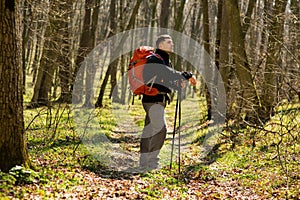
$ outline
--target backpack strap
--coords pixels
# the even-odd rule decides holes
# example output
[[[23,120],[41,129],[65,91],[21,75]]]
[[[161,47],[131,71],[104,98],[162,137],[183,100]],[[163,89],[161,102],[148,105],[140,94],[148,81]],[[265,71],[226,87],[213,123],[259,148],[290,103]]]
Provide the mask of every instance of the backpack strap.
[[[158,54],[154,53],[152,53],[152,54],[146,57],[146,59],[151,58],[149,57],[153,56],[163,61],[164,65],[165,63],[165,62],[162,57]]]
[[[153,53],[154,56],[162,60],[163,61],[164,61],[162,57],[158,54]]]

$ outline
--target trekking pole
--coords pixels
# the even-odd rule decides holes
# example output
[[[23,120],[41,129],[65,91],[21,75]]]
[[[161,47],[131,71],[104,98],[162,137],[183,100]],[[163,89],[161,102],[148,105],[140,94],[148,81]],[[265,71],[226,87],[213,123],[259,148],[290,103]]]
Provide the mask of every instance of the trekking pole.
[[[171,152],[170,165],[170,169],[172,169],[172,161],[174,148],[174,144],[176,129],[177,113],[179,100],[177,96],[177,98],[175,112],[174,122],[173,133],[172,143]]]
[[[181,139],[180,136],[181,118],[181,89],[179,89],[178,94],[178,172],[180,175],[180,167],[181,165],[180,152],[181,154],[180,149],[181,142],[180,139]]]

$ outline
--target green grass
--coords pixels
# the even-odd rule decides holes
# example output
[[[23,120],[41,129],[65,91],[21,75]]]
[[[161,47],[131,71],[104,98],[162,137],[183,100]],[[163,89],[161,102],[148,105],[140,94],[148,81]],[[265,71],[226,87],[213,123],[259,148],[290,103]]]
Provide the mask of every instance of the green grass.
[[[224,131],[214,149],[204,158],[199,158],[199,147],[208,131],[207,126],[201,126],[204,121],[205,111],[204,99],[200,99],[199,112],[194,116],[190,116],[183,112],[182,131],[187,133],[191,128],[197,135],[190,142],[190,150],[182,155],[181,174],[177,174],[178,165],[175,158],[172,170],[165,167],[160,170],[133,177],[125,173],[112,171],[106,168],[104,159],[95,159],[86,145],[82,144],[83,129],[79,129],[74,122],[74,110],[68,105],[60,104],[50,108],[43,107],[24,111],[28,151],[32,165],[32,170],[22,168],[6,173],[0,172],[0,198],[10,197],[27,199],[38,197],[42,199],[57,198],[63,198],[66,193],[76,193],[79,187],[83,188],[80,195],[84,195],[84,189],[92,196],[96,195],[93,191],[97,186],[92,187],[86,177],[92,173],[95,179],[101,178],[108,182],[112,182],[120,179],[125,180],[138,179],[140,184],[134,184],[134,189],[146,199],[188,199],[191,194],[200,198],[204,196],[212,198],[226,198],[227,196],[217,191],[213,191],[213,187],[219,187],[217,183],[222,184],[235,183],[234,187],[252,188],[256,194],[269,198],[274,197],[279,199],[288,198],[296,198],[300,196],[300,184],[299,131],[300,117],[299,104],[288,105],[284,104],[279,106],[276,110],[276,115],[265,126],[258,129],[250,128],[234,130],[236,136],[235,140],[229,140],[232,133]],[[94,111],[94,118],[90,120],[96,128],[111,141],[132,152],[137,152],[138,148],[132,144],[139,142],[121,132],[116,132],[116,126],[119,119],[132,121],[140,131],[143,126],[144,114],[140,101],[135,101],[135,105],[127,105],[119,108],[122,112],[117,115],[111,110],[116,107],[108,102],[106,107]],[[171,129],[174,118],[175,101],[166,108],[166,113],[169,125]],[[187,106],[194,104],[193,99],[183,101],[183,111],[189,110]],[[82,122],[90,114],[88,110],[79,116]],[[255,146],[253,146],[253,139],[249,136],[254,134]],[[100,148],[93,151],[99,151],[104,150]],[[27,94],[26,101],[30,101]],[[114,184],[109,187],[118,187]],[[107,157],[108,152],[103,152]],[[198,117],[199,121],[193,121]]]
[[[176,175],[176,171],[174,170],[167,169],[163,169],[155,173],[148,173],[146,174],[142,177],[145,182],[147,182],[148,186],[147,188],[140,190],[142,193],[146,193],[148,195],[148,199],[159,199],[164,198],[166,199],[172,197],[172,195],[176,196],[180,196],[182,198],[188,198],[188,192],[187,194],[188,189],[186,185],[184,180]],[[177,193],[177,195],[174,194]]]
[[[239,132],[237,144],[233,150],[231,143],[224,143],[218,150],[218,154],[222,154],[212,166],[221,174],[226,174],[226,176],[222,176],[221,180],[225,181],[232,180],[237,181],[240,185],[251,188],[254,188],[258,194],[263,195],[267,198],[270,198],[275,196],[281,198],[295,198],[299,197],[299,178],[300,164],[299,154],[300,150],[299,135],[300,126],[299,125],[299,105],[294,105],[292,112],[287,112],[280,109],[270,122],[260,129],[247,128]],[[255,146],[253,146],[253,139],[250,139],[250,133],[255,133]]]

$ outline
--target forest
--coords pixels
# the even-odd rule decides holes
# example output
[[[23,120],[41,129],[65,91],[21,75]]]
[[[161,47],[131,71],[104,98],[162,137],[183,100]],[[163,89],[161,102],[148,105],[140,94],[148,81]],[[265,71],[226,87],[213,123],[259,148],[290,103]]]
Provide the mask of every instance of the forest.
[[[0,199],[300,199],[300,0],[100,0],[13,0],[0,0],[0,158]],[[164,33],[172,36],[174,47],[170,59],[175,70],[191,72],[198,82],[194,86],[187,81],[186,86],[179,91],[172,90],[170,103],[165,108],[167,135],[160,153],[160,168],[149,172],[136,171],[140,154],[139,149],[145,118],[141,97],[132,93],[128,80],[130,60],[135,50],[141,46],[155,47],[156,38]]]

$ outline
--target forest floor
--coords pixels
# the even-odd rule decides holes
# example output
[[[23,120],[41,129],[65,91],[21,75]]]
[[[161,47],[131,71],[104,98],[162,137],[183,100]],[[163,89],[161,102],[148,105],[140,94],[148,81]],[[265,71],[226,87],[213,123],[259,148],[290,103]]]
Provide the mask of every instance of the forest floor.
[[[82,141],[75,129],[71,110],[68,105],[60,105],[52,108],[42,108],[25,110],[25,124],[28,140],[27,144],[32,166],[30,170],[20,166],[15,167],[8,173],[0,172],[0,199],[295,199],[300,198],[300,164],[299,145],[294,147],[294,152],[289,159],[285,158],[285,162],[277,159],[279,155],[275,145],[257,141],[255,149],[252,145],[253,141],[249,139],[248,130],[241,130],[237,131],[239,135],[234,141],[223,135],[218,139],[218,143],[208,155],[200,159],[197,153],[199,145],[203,138],[200,134],[206,134],[209,124],[204,120],[192,126],[186,123],[184,114],[182,131],[193,128],[199,134],[195,141],[188,144],[188,151],[182,151],[181,160],[181,171],[178,173],[178,166],[176,157],[174,157],[172,170],[166,164],[160,169],[145,173],[135,173],[113,170],[109,167],[103,165],[104,161],[93,156],[86,142]],[[138,139],[124,136],[126,127],[119,124],[127,124],[131,134],[141,129],[134,129],[132,124],[127,123],[118,123],[113,116],[112,107],[101,108],[97,116],[100,121],[100,126],[106,136],[130,151],[134,152],[138,151]],[[136,117],[134,123],[141,127],[143,123],[143,115],[139,108],[131,110],[130,114]],[[166,111],[168,124],[173,124],[173,113],[174,105],[170,105]],[[128,119],[120,113],[115,113],[119,121]],[[299,109],[296,109],[298,119],[300,124]],[[167,141],[165,145],[169,145],[171,141]],[[170,132],[173,127],[168,127]],[[168,138],[173,134],[169,133]]]
[[[248,186],[242,185],[236,180],[229,178],[227,172],[222,171],[216,172],[211,171],[208,167],[198,166],[184,166],[179,175],[177,169],[170,170],[166,168],[146,173],[129,173],[112,171],[105,169],[101,169],[101,166],[93,166],[94,169],[90,169],[86,166],[82,167],[80,159],[89,159],[85,157],[81,157],[74,159],[72,155],[67,155],[67,149],[61,150],[54,148],[48,153],[41,154],[37,157],[30,157],[38,169],[34,171],[22,168],[14,171],[19,171],[19,177],[15,182],[7,175],[2,177],[3,184],[1,190],[1,199],[266,199],[270,198],[270,194],[257,194],[254,189]],[[241,172],[231,171],[235,174]],[[221,181],[220,177],[223,177]]]
[[[76,167],[68,168],[62,166],[52,170],[57,174],[65,173],[63,179],[61,175],[55,175],[47,180],[52,184],[33,183],[24,185],[23,184],[5,190],[3,195],[8,199],[268,199],[263,195],[259,195],[252,189],[248,187],[242,186],[236,181],[231,180],[225,181],[218,181],[211,177],[205,174],[205,179],[202,177],[205,172],[201,172],[177,175],[172,175],[164,170],[157,172],[137,175],[125,174],[110,174],[106,172],[95,172],[87,170],[83,170],[80,166]],[[74,178],[79,179],[72,183]]]

